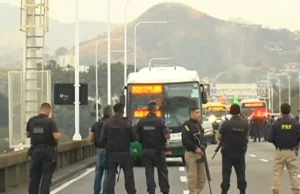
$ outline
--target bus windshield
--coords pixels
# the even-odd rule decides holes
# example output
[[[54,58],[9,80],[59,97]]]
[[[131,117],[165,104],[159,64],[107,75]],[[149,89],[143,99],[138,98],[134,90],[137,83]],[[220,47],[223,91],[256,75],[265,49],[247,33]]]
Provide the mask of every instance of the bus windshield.
[[[181,126],[183,122],[189,119],[189,115],[188,110],[190,107],[195,106],[200,107],[200,101],[201,103],[200,95],[200,91],[199,84],[197,83],[175,83],[173,84],[165,84],[164,91],[164,96],[163,105],[164,116],[167,126],[172,128],[175,127]],[[179,132],[182,130],[178,128],[177,129],[173,128],[171,132]]]
[[[189,118],[188,109],[193,106],[198,106],[199,108],[201,104],[200,93],[200,89],[199,85],[196,81],[195,83],[175,83],[159,84],[163,87],[160,89],[150,91],[138,92],[133,90],[132,87],[138,85],[129,85],[129,95],[127,112],[130,119],[134,126],[138,121],[140,119],[144,117],[148,114],[147,109],[147,105],[150,100],[154,100],[158,103],[159,107],[158,116],[162,116],[165,120],[168,127],[172,128],[176,127],[176,129],[172,129],[172,132],[179,132],[182,130],[178,128],[181,127],[182,123]]]

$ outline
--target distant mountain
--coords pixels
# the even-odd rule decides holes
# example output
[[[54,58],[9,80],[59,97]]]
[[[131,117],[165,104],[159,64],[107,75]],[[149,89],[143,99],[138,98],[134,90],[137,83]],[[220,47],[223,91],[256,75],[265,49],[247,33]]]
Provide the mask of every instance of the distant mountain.
[[[18,7],[3,3],[0,3],[0,40],[0,52],[9,53],[14,52],[20,53],[22,44],[23,44],[24,33],[19,31],[20,27],[20,10]],[[46,36],[46,47],[52,50],[62,47],[71,48],[74,44],[74,23],[62,23],[58,20],[50,19],[49,24],[50,30]],[[80,37],[81,41],[83,41],[96,37],[107,30],[107,24],[104,22],[82,21],[80,23]],[[112,24],[112,29],[118,26],[117,24]]]
[[[284,63],[291,62],[300,62],[300,32],[291,32],[285,29],[273,30],[264,28],[259,25],[248,25],[230,21],[226,21],[218,19],[181,4],[175,3],[164,3],[153,6],[140,16],[140,17],[128,25],[128,50],[134,51],[134,27],[137,22],[142,21],[173,21],[168,24],[142,24],[137,27],[137,59],[139,67],[147,66],[150,59],[154,57],[173,57],[173,63],[198,70],[202,75],[216,75],[217,73],[226,71],[231,72],[240,73],[239,69],[248,69],[245,67],[281,67]],[[85,64],[94,64],[95,41],[107,36],[104,34],[96,39],[88,41],[81,45],[81,58]],[[99,45],[100,49],[101,60],[106,62],[106,41]],[[123,27],[118,27],[112,33],[112,38],[123,38]],[[118,61],[123,61],[123,53],[112,53],[112,59]],[[112,42],[112,49],[123,49],[123,42]],[[133,51],[128,55],[129,62],[133,63]]]

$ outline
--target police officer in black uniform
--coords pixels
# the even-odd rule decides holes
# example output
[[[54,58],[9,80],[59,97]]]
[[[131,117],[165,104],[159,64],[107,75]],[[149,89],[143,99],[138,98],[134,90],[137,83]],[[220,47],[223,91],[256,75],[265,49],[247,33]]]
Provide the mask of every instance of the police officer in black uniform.
[[[43,103],[40,108],[40,112],[39,115],[33,117],[28,120],[26,130],[27,137],[31,139],[31,146],[29,150],[29,154],[31,157],[30,175],[29,188],[28,187],[29,194],[50,194],[50,189],[52,177],[56,166],[56,153],[57,141],[61,138],[61,134],[58,130],[57,126],[55,122],[52,118],[48,118],[52,110],[50,103]]]
[[[144,118],[140,120],[137,124],[137,132],[140,141],[144,149],[144,154],[142,160],[145,167],[146,180],[147,188],[147,192],[150,194],[155,194],[156,184],[154,178],[154,167],[157,166],[158,177],[160,189],[163,194],[169,194],[170,187],[168,177],[168,172],[165,153],[165,149],[167,140],[170,139],[170,133],[167,128],[165,122],[162,118],[157,117],[156,113],[158,109],[158,105],[156,101],[149,101],[148,106],[149,114]]]
[[[92,143],[93,141],[97,149],[97,159],[95,172],[94,187],[94,194],[106,194],[107,179],[106,177],[107,171],[106,173],[107,167],[106,152],[104,147],[101,147],[99,142],[100,140],[101,133],[103,126],[104,122],[112,116],[112,107],[109,105],[103,108],[103,116],[100,120],[93,124],[93,125],[89,134],[89,138]]]
[[[130,153],[130,143],[137,140],[133,132],[131,123],[123,117],[124,111],[124,105],[121,103],[116,103],[113,108],[115,115],[113,116],[104,123],[99,143],[101,146],[105,146],[106,151],[108,159],[107,162],[108,169],[107,176],[107,194],[115,194],[115,186],[117,170],[118,166],[119,166],[123,169],[125,182],[125,188],[128,194],[136,194],[135,184],[134,180],[133,163],[133,159]]]
[[[230,113],[232,114],[232,118],[228,121],[225,121],[221,126],[219,131],[218,138],[222,143],[222,151],[221,149],[222,157],[222,178],[223,180],[221,184],[222,194],[227,194],[229,190],[230,186],[230,179],[232,167],[234,166],[237,177],[237,181],[238,189],[240,190],[240,194],[245,194],[247,185],[245,174],[245,170],[246,166],[245,161],[245,154],[247,149],[248,139],[249,125],[240,115],[240,108],[238,104],[233,104],[230,108]]]

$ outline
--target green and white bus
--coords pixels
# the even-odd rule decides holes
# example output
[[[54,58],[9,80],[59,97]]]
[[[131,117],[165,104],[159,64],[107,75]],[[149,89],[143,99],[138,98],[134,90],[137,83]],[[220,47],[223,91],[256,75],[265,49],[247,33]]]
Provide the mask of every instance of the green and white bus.
[[[171,134],[171,138],[168,143],[166,153],[167,157],[181,157],[184,162],[184,148],[181,139],[181,131],[183,122],[189,118],[188,111],[189,107],[194,106],[199,106],[202,110],[202,104],[207,103],[207,95],[201,82],[198,73],[194,70],[188,70],[180,66],[154,67],[150,67],[144,68],[137,72],[130,73],[127,80],[127,84],[124,88],[126,96],[121,96],[121,101],[125,102],[126,108],[126,115],[132,123],[135,126],[139,120],[148,114],[147,107],[149,100],[156,100],[160,106],[157,115],[164,119]]]

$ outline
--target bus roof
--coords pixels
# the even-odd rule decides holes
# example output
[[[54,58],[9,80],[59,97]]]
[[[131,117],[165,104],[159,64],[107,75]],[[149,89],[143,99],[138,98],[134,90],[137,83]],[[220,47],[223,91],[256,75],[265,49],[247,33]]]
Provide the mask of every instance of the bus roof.
[[[200,84],[200,77],[196,70],[188,70],[183,67],[179,66],[174,66],[172,67],[151,67],[149,70],[149,67],[143,68],[139,71],[138,72],[130,73],[127,80],[127,84],[138,83],[172,83],[193,82],[199,82]]]

